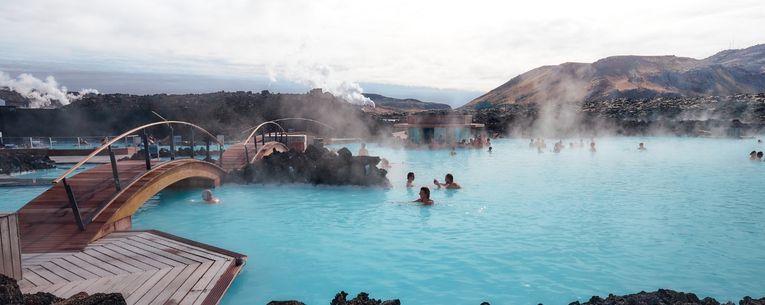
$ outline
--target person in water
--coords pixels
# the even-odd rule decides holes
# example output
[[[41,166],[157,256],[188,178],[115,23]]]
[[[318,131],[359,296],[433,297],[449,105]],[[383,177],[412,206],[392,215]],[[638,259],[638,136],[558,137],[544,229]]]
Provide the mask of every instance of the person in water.
[[[452,147],[450,153],[449,152],[450,156],[454,156],[458,153],[456,153],[456,148],[454,147]]]
[[[407,175],[407,181],[406,186],[407,188],[414,187],[413,183],[415,179],[415,175],[413,172],[409,172]]]
[[[382,158],[380,162],[381,165],[379,166],[383,169],[390,169],[391,167],[390,163],[386,158]]]
[[[758,152],[756,156],[757,156],[757,161],[762,161],[763,156],[763,152],[761,151],[759,152]]]
[[[488,152],[491,153],[492,153],[493,149],[492,146],[489,146]]]
[[[756,151],[752,151],[750,152],[750,156],[749,160],[757,160],[757,153]]]
[[[430,191],[428,187],[421,187],[420,189],[419,196],[421,197],[413,202],[418,202],[423,204],[424,205],[431,205],[435,202],[434,201],[430,199]]]
[[[596,142],[595,144],[594,139],[590,144],[590,152],[595,152],[597,151],[596,146]]]
[[[450,174],[446,174],[444,183],[440,183],[437,179],[434,179],[434,184],[439,188],[443,187],[447,189],[461,189],[461,187],[458,183],[454,182],[454,180],[453,175],[449,173]]]
[[[640,151],[644,151],[648,149],[643,145],[645,144],[641,142],[640,144],[639,142],[639,145],[638,150]]]
[[[213,194],[211,190],[209,189],[205,189],[202,194],[202,198],[206,203],[215,204],[220,202],[221,201],[217,198],[213,197]]]
[[[367,149],[366,148],[366,144],[364,143],[362,143],[357,155],[360,156],[368,156],[369,153]]]

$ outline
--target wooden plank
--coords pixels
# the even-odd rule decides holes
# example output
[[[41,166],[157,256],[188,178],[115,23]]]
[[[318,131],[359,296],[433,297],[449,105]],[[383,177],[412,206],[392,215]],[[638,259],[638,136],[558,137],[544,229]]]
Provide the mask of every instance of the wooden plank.
[[[170,297],[168,301],[174,304],[178,304],[190,293],[192,289],[202,278],[210,269],[215,261],[207,261],[199,266],[188,278],[183,284],[177,291],[177,292]]]
[[[111,244],[114,246],[119,247],[132,252],[140,254],[155,261],[160,262],[165,265],[165,267],[179,266],[184,265],[188,265],[188,263],[181,262],[181,261],[168,258],[171,254],[167,252],[161,251],[157,251],[156,249],[149,247],[152,250],[149,250],[135,246],[139,243],[129,243],[122,241],[116,241]],[[177,258],[183,258],[178,256],[174,256]]]
[[[11,248],[11,258],[14,278],[20,281],[23,277],[21,263],[21,254],[19,242],[20,242],[20,238],[18,228],[18,224],[17,215],[11,214],[8,219],[10,244]]]
[[[53,284],[30,269],[26,268],[24,268],[24,280],[34,286],[45,286]],[[25,290],[25,287],[20,289]]]
[[[79,259],[108,272],[115,275],[120,274],[128,273],[128,271],[117,267],[107,261],[100,260],[95,258],[94,257],[83,252],[73,254],[73,257]]]
[[[114,243],[108,243],[101,246],[117,253],[122,253],[128,257],[135,260],[157,269],[168,268],[174,266],[171,264],[166,264],[160,260],[154,259],[156,255],[150,254],[146,254],[146,251],[139,249],[131,249],[119,246]]]
[[[193,287],[191,291],[185,296],[179,305],[183,305],[200,304],[208,292],[208,286],[212,287],[211,282],[213,285],[224,271],[226,266],[227,265],[225,261],[215,261],[211,267]]]
[[[135,305],[147,305],[152,304],[152,302],[173,280],[186,268],[174,268],[168,269],[169,271],[166,275],[156,282],[154,286],[144,294],[141,298],[136,301]]]
[[[118,292],[122,293],[126,299],[142,286],[145,282],[155,275],[158,271],[145,271],[147,272],[138,273],[140,276],[122,286]]]
[[[202,259],[219,260],[231,260],[232,258],[220,255],[216,255],[215,253],[203,249],[162,237],[154,235],[142,235],[135,238],[144,238],[150,241],[161,244],[180,250],[182,250],[186,253],[194,255]],[[194,260],[200,261],[196,259]]]
[[[97,265],[94,265],[90,263],[86,262],[79,258],[73,255],[71,255],[62,258],[70,263],[80,267],[100,277],[105,277],[115,275],[107,270],[101,268]]]
[[[85,278],[65,269],[58,265],[52,262],[46,262],[39,265],[64,279],[67,281],[73,281],[84,280]]]
[[[86,280],[101,277],[78,266],[71,263],[63,258],[59,258],[51,261],[53,263],[65,269],[66,270],[79,276]]]
[[[83,253],[96,259],[100,260],[109,264],[117,268],[123,270],[116,274],[132,273],[139,272],[143,270],[130,265],[123,262],[118,258],[110,256],[95,250],[92,248],[88,248],[83,251]]]
[[[137,260],[131,257],[135,253],[127,253],[125,254],[116,252],[106,247],[101,246],[89,248],[95,251],[105,254],[118,260],[124,264],[134,267],[140,271],[155,270],[160,268],[154,267]]]
[[[148,304],[165,304],[169,300],[172,295],[174,295],[183,284],[196,269],[200,268],[201,264],[195,264],[184,267],[177,267],[174,269],[181,269],[181,271],[166,287],[162,289],[160,294],[152,301]]]
[[[10,277],[14,277],[13,272],[13,267],[11,249],[10,245],[11,241],[9,236],[10,232],[8,224],[8,219],[7,215],[0,218],[0,259],[3,259],[0,262],[0,273]]]
[[[49,282],[53,285],[61,283],[69,282],[62,277],[54,273],[40,265],[36,265],[34,266],[30,266],[28,269],[35,273]]]
[[[148,251],[151,251],[183,264],[201,263],[201,261],[197,261],[186,258],[177,254],[178,250],[174,248],[151,242],[147,240],[143,239],[129,239],[125,242],[130,242],[130,244]]]
[[[169,269],[163,269],[157,271],[154,275],[147,280],[137,289],[133,292],[130,296],[126,297],[126,302],[129,304],[134,304],[140,299],[159,281],[171,270]]]

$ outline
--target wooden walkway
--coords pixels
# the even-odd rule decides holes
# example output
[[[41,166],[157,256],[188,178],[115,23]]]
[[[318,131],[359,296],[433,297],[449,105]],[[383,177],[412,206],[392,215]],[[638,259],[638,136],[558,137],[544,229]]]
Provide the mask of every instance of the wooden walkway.
[[[134,197],[140,195],[145,197],[159,191],[166,186],[168,178],[182,179],[186,176],[176,174],[179,170],[196,170],[200,175],[221,176],[223,172],[215,173],[217,166],[197,160],[185,159],[170,162],[154,163],[150,172],[146,170],[145,161],[117,161],[122,192],[117,192],[112,177],[111,164],[104,164],[75,175],[67,179],[75,195],[83,220],[105,202],[112,202],[92,223],[88,224],[85,231],[81,231],[77,225],[63,183],[57,184],[28,203],[18,211],[22,253],[31,253],[78,251],[86,247],[88,243],[114,230],[125,230],[130,228],[129,223],[114,223],[113,217],[131,217],[125,214],[125,210],[134,211],[139,206],[125,207],[126,203],[136,205]],[[142,200],[138,205],[144,204]]]
[[[194,304],[214,305],[218,303],[227,289],[246,261],[246,257],[240,254],[216,248],[156,231],[132,231],[128,232],[115,232],[89,245],[79,252],[28,254],[22,255],[23,279],[19,283],[23,293],[48,292],[60,297],[68,297],[80,292],[95,293],[122,293],[128,304],[146,305],[151,304],[179,305]]]

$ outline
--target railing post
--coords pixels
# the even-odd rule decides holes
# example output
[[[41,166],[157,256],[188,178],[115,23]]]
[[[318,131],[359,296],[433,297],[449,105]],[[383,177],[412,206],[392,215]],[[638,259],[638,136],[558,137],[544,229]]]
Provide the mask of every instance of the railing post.
[[[244,146],[245,152],[245,160],[246,162],[244,163],[248,164],[250,159],[248,154],[248,150],[246,146],[246,142]]]
[[[194,135],[194,131],[193,127],[190,127],[190,141],[191,151],[190,155],[192,159],[194,159],[195,153],[195,148]]]
[[[76,223],[81,231],[85,231],[85,224],[83,223],[79,209],[71,187],[70,187],[67,182],[65,177],[62,181],[69,200],[70,204]]]
[[[173,127],[170,127],[170,137],[171,141],[170,146],[170,158],[171,160],[175,160],[175,146],[174,135],[174,131]]]
[[[223,145],[221,144],[219,144],[219,164],[222,168],[223,166],[223,151],[224,153]]]
[[[142,135],[145,152],[145,158],[146,168],[147,170],[151,170],[151,162],[150,158],[149,145],[148,136],[146,133],[145,128]]]
[[[211,160],[210,149],[210,140],[208,137],[205,142],[206,144],[206,160]]]
[[[116,190],[119,191],[121,190],[121,185],[119,179],[117,165],[115,156],[112,149],[111,145],[110,144],[107,148],[109,154],[112,170],[113,177]]]

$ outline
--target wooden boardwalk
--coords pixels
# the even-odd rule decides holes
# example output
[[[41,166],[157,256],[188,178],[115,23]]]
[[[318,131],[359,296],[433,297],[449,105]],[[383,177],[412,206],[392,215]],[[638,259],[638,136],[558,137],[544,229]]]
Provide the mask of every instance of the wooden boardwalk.
[[[217,304],[246,261],[246,256],[155,231],[132,231],[128,232],[115,232],[89,245],[79,252],[32,254],[24,254],[22,258],[23,278],[19,283],[23,293],[48,292],[61,297],[68,297],[80,292],[95,293],[122,293],[128,304],[146,305],[150,304],[183,305],[199,304],[212,305]]]
[[[194,175],[219,180],[223,172],[218,167],[202,161],[190,159],[184,159],[173,161],[153,164],[151,172],[146,170],[145,161],[117,161],[122,191],[117,192],[114,183],[110,164],[101,165],[75,175],[67,179],[75,195],[83,219],[90,215],[106,202],[111,202],[105,210],[81,231],[77,225],[63,183],[56,184],[21,208],[18,212],[22,253],[29,253],[80,251],[91,242],[112,231],[130,229],[129,218],[135,210],[154,194],[170,184]],[[127,222],[116,223],[114,218],[127,218]]]

